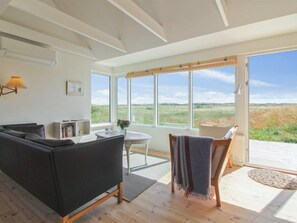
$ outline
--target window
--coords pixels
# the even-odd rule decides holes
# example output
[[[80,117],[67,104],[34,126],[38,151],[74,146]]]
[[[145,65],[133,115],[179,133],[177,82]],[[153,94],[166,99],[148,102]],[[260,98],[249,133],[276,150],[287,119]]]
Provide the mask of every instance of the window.
[[[93,124],[96,123],[103,123],[110,122],[110,77],[94,73],[92,73],[91,76],[91,119]]]
[[[152,76],[145,76],[147,77],[135,78],[131,79],[131,120],[133,123],[142,124],[153,124],[154,122],[154,80]]]
[[[220,125],[230,125],[234,124],[235,114],[235,97],[234,93],[235,70],[235,66],[224,66],[226,67],[218,68],[201,70],[193,71],[193,127],[198,128],[200,123],[204,123]]]
[[[132,123],[145,124],[186,128],[199,128],[199,123],[204,123],[218,125],[235,125],[235,97],[234,93],[235,73],[235,66],[238,60],[235,56],[221,58],[182,64],[128,73],[126,77],[130,79],[130,92],[122,91],[120,85],[124,86],[123,80],[119,80],[118,86],[119,90],[118,97],[119,110],[118,108],[119,117],[123,117],[127,114],[127,110],[131,112],[130,117]],[[127,98],[119,99],[128,93],[131,97],[131,101],[127,102]]]
[[[127,79],[122,77],[121,77],[117,79],[117,86],[118,92],[117,90],[118,98],[118,119],[127,119],[128,117],[128,108],[127,91]]]
[[[163,74],[158,75],[158,124],[163,126],[167,126],[186,127],[188,124],[188,114],[189,110],[188,97],[188,80],[189,72],[177,72],[179,73]]]

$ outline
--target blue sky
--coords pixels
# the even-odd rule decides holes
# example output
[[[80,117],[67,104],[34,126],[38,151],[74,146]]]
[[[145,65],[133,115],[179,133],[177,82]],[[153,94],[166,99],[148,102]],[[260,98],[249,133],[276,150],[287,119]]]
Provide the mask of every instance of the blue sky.
[[[251,103],[297,103],[297,51],[289,51],[285,52],[249,57],[250,93],[250,99]],[[194,103],[234,103],[234,93],[235,70],[234,66],[230,66],[221,68],[193,71],[193,99]],[[172,74],[160,74],[158,80],[158,86],[159,103],[174,103],[185,104],[188,100],[188,81],[187,72],[183,72]],[[131,84],[132,88],[131,92],[132,104],[153,104],[153,77],[149,76],[144,78],[137,78],[133,79]],[[108,90],[107,77],[103,77],[99,75],[92,75],[92,103],[101,104],[108,104]],[[119,78],[119,92],[118,96],[120,104],[127,104],[126,78]]]
[[[257,83],[250,83],[250,103],[297,103],[297,50],[263,55],[251,57],[249,59],[249,71],[251,80],[256,80],[267,83],[270,85],[262,86],[258,86]]]

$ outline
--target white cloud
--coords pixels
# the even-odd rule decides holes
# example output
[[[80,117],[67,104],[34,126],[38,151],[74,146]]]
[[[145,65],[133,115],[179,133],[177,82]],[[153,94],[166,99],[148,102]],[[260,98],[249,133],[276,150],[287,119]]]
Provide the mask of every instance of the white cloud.
[[[153,104],[153,96],[148,95],[145,95],[141,96],[137,96],[133,97],[131,103],[134,104]]]
[[[109,99],[105,97],[95,97],[97,98],[93,98],[91,101],[92,104],[101,105],[108,105],[109,103]]]
[[[258,80],[250,80],[249,84],[251,85],[249,86],[258,87],[276,87],[277,85],[271,83],[265,82]]]
[[[196,103],[234,103],[235,97],[233,93],[227,93],[216,91],[193,91],[194,95],[193,102]],[[184,92],[172,92],[168,92],[168,94],[159,96],[159,103],[169,103],[184,104],[188,103],[188,94]]]
[[[109,96],[109,90],[107,89],[103,89],[105,90],[98,90],[97,89],[96,94],[102,95]]]
[[[195,97],[193,98],[193,102],[196,103],[234,103],[235,99],[235,97],[233,93],[227,93],[215,91],[205,91],[203,92],[196,92],[194,93]]]
[[[158,99],[159,103],[171,103],[184,104],[188,102],[188,94],[187,87],[178,87],[162,86],[162,89],[159,90],[159,95]]]
[[[206,78],[219,80],[224,82],[227,83],[233,84],[235,80],[234,79],[234,75],[229,74],[222,72],[211,70],[198,70],[200,71],[195,71],[194,75],[198,75],[203,78]]]
[[[103,105],[108,105],[109,103],[109,91],[108,89],[104,89],[102,90],[98,90],[93,93],[91,102],[92,104]]]
[[[196,71],[195,74],[196,75],[198,74],[200,77],[205,78],[220,80],[220,81],[231,84],[234,84],[235,80],[234,75],[228,74],[223,72],[211,70],[203,70],[199,71]],[[278,85],[270,83],[258,80],[250,80],[249,82],[250,86],[257,87],[275,87]]]

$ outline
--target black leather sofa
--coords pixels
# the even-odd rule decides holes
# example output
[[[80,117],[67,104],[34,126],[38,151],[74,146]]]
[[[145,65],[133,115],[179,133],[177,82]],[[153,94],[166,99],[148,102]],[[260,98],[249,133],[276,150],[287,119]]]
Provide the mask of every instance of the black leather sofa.
[[[2,126],[0,130],[0,169],[7,175],[45,204],[59,214],[62,218],[61,222],[71,222],[85,213],[83,212],[75,213],[75,210],[117,185],[117,189],[105,196],[109,198],[117,194],[119,204],[122,200],[122,154],[124,137],[122,136],[76,144],[71,143],[65,146],[59,146],[54,148],[36,141],[32,141],[24,138],[30,133],[29,126],[36,125],[31,123],[27,125],[28,129],[23,125],[13,125],[23,127],[25,133],[25,137],[15,136],[4,131]],[[103,203],[98,200],[97,204]],[[10,127],[5,126],[4,130]]]

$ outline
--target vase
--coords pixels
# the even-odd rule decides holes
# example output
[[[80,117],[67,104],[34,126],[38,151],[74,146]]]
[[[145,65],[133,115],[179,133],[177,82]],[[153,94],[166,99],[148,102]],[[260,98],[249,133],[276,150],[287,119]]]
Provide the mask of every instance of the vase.
[[[124,133],[125,136],[127,132],[127,128],[121,128],[121,132]]]

